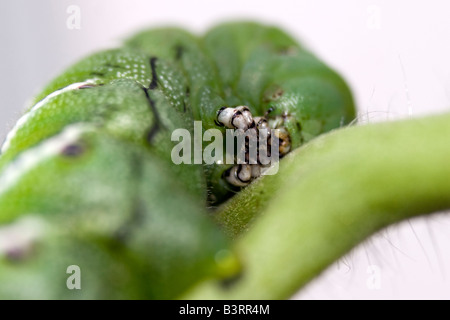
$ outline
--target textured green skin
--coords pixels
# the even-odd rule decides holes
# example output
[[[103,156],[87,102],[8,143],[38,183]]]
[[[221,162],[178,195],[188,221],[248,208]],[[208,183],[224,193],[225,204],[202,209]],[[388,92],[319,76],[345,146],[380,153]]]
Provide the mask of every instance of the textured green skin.
[[[82,123],[89,124],[90,130],[82,134],[78,142],[82,147],[82,154],[71,157],[58,152],[23,175],[19,181],[0,195],[0,224],[9,224],[24,216],[35,216],[44,221],[48,228],[46,235],[38,241],[36,250],[13,262],[6,256],[0,257],[0,298],[173,298],[179,296],[196,283],[209,278],[222,279],[235,276],[241,266],[233,253],[216,255],[231,247],[223,233],[211,222],[205,209],[206,195],[217,204],[233,194],[220,176],[229,166],[174,165],[170,160],[171,134],[174,129],[185,128],[192,132],[193,120],[202,120],[204,129],[217,127],[214,121],[219,107],[248,104],[254,116],[265,114],[271,107],[275,108],[273,115],[288,114],[286,125],[295,147],[317,135],[350,122],[354,116],[353,101],[343,80],[279,29],[249,23],[220,25],[199,39],[180,29],[155,29],[138,35],[127,42],[124,48],[98,53],[74,65],[53,81],[35,99],[35,103],[57,90],[73,83],[94,79],[98,87],[69,91],[54,98],[32,115],[28,123],[18,130],[8,150],[0,156],[0,176],[9,170],[14,161],[29,150],[39,149],[43,141],[58,134],[72,124]],[[65,288],[66,267],[72,264],[80,265],[85,285],[82,291],[70,291]],[[146,138],[156,122],[159,129],[149,142]],[[152,72],[150,58],[158,58],[154,61],[156,73]]]
[[[128,267],[140,266],[137,274],[148,273],[147,277],[138,282],[140,286],[131,297],[154,298],[174,298],[191,284],[201,278],[234,274],[236,267],[225,269],[215,261],[215,253],[228,247],[226,239],[209,220],[204,208],[205,185],[201,166],[174,166],[170,160],[170,150],[173,145],[169,138],[173,129],[192,127],[192,118],[189,113],[182,112],[185,96],[172,94],[170,90],[185,91],[176,88],[183,85],[183,79],[161,60],[158,65],[158,76],[172,77],[172,83],[158,81],[158,87],[149,93],[158,111],[161,129],[148,146],[145,136],[155,119],[140,83],[134,80],[134,74],[118,76],[116,71],[99,79],[103,86],[67,92],[54,98],[34,115],[29,124],[18,131],[9,148],[1,157],[0,165],[4,170],[20,154],[59,132],[71,123],[90,123],[98,128],[107,141],[99,141],[88,138],[82,144],[88,147],[82,157],[68,160],[58,154],[22,177],[19,183],[11,188],[0,197],[1,223],[8,223],[21,216],[32,213],[40,213],[47,219],[56,219],[57,229],[69,227],[81,221],[97,233],[107,228],[106,241],[114,254],[116,242],[124,242],[116,237],[137,209],[133,206],[137,200],[145,203],[139,210],[145,219],[137,222],[138,228],[132,230],[133,239],[128,239],[120,246],[130,246],[143,261],[140,265],[131,259]],[[60,291],[44,290],[34,297],[35,290],[26,295],[27,287],[12,281],[22,278],[31,279],[29,283],[53,282],[59,279],[48,278],[54,273],[43,273],[38,269],[32,268],[36,260],[49,258],[37,256],[26,260],[24,267],[16,270],[19,274],[14,278],[9,271],[0,275],[3,288],[17,288],[0,293],[1,297],[52,298],[76,297],[83,298],[107,298],[126,297],[129,290],[123,287],[114,291],[83,290],[78,296],[65,288],[65,281],[58,281]],[[101,57],[112,55],[118,60],[122,55],[129,56],[126,49],[124,54],[116,50],[95,55],[69,69],[64,75],[54,80],[36,101],[54,91],[69,84],[93,78],[93,74],[86,71],[92,64],[96,65],[95,76],[106,68],[100,66]],[[97,272],[99,286],[107,287],[112,280],[100,269],[86,267],[88,278],[96,278],[88,272]],[[64,261],[75,260],[78,265],[90,264],[90,259],[68,259],[76,253],[59,250],[54,259]],[[132,169],[135,164],[138,158],[147,174],[139,173],[140,177],[133,177]],[[150,67],[142,81],[149,85],[151,72]],[[88,235],[81,229],[77,229],[75,234],[84,239]],[[59,274],[61,280],[67,277],[64,267]],[[89,216],[99,224],[91,224]],[[149,64],[149,56],[142,63]],[[204,243],[208,244],[209,249],[204,249]],[[127,283],[119,279],[123,286]],[[106,261],[105,266],[112,264]]]
[[[41,266],[52,257],[32,255],[19,263],[20,268],[0,274],[0,297],[53,298],[126,298],[129,291],[127,282],[119,276],[116,290],[109,290],[109,283],[115,281],[109,273],[120,267],[113,261],[91,261],[90,255],[114,255],[128,272],[140,278],[134,294],[127,297],[155,298],[172,298],[178,295],[199,278],[223,276],[235,271],[224,268],[214,260],[215,253],[228,247],[227,241],[207,217],[202,204],[180,184],[170,167],[152,152],[114,138],[107,132],[97,129],[93,132],[83,135],[81,141],[86,149],[83,154],[75,158],[58,155],[44,162],[25,175],[19,183],[0,197],[1,219],[4,224],[26,213],[37,213],[54,228],[68,236],[68,243],[75,237],[73,246],[54,246],[52,239],[39,246],[39,254],[49,246],[55,250],[53,257],[57,266],[72,261],[56,273],[46,273],[40,268],[32,268],[37,264]],[[85,279],[86,289],[76,293],[65,288],[65,268],[72,264],[79,265],[88,279],[97,279],[92,283]],[[37,283],[56,284],[60,284],[59,290],[42,290],[36,297],[32,291],[28,296],[27,286]],[[92,240],[89,256],[79,255],[77,242],[88,242]],[[30,279],[27,283],[11,282],[21,278]],[[108,253],[101,254],[101,247],[108,248]],[[89,286],[105,288],[101,292]],[[7,259],[2,261],[6,266],[10,264]],[[48,268],[57,268],[49,262]],[[171,194],[177,195],[167,201]],[[1,288],[13,288],[6,291]]]
[[[180,68],[185,75],[190,88],[190,104],[195,120],[201,120],[205,129],[218,128],[214,121],[221,106],[247,105],[254,116],[263,116],[270,108],[274,108],[271,116],[288,114],[286,126],[290,134],[293,149],[320,134],[349,123],[355,116],[354,104],[349,90],[344,81],[333,71],[304,49],[291,37],[277,28],[249,22],[222,24],[210,30],[202,39],[194,40],[190,34],[178,29],[157,29],[146,31],[127,41],[127,47],[164,56]],[[230,186],[221,178],[223,173],[231,165],[214,165],[205,167],[211,202],[220,203],[231,195]],[[282,96],[274,95],[274,91],[283,90]]]
[[[208,32],[204,39],[205,50],[212,56],[218,68],[225,94],[238,97],[236,104],[246,104],[256,109],[255,115],[263,115],[273,106],[274,112],[270,115],[281,115],[287,113],[295,125],[287,127],[293,141],[293,148],[298,147],[303,141],[307,141],[320,134],[349,123],[355,116],[355,110],[350,92],[344,81],[335,73],[310,53],[300,46],[288,35],[276,28],[270,27],[262,28],[256,23],[221,25]],[[283,91],[282,96],[272,94],[277,90]]]

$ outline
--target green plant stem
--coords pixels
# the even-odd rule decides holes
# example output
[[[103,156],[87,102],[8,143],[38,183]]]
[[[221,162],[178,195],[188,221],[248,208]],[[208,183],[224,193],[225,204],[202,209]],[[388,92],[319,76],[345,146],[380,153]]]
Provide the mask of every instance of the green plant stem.
[[[297,150],[281,161],[279,173],[273,176],[265,176],[227,203],[217,218],[230,235],[237,237],[235,248],[241,257],[243,266],[241,277],[226,283],[213,280],[200,284],[189,292],[184,298],[191,299],[283,299],[289,297],[316,276],[328,266],[376,231],[401,220],[450,208],[450,114],[392,122],[363,125],[341,129],[322,136]]]

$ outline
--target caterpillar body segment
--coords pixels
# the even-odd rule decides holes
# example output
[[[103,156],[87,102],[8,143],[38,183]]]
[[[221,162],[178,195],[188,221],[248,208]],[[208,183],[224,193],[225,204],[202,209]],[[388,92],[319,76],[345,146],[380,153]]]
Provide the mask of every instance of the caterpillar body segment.
[[[28,279],[30,285],[40,289],[40,298],[116,298],[127,297],[165,299],[178,298],[193,286],[207,279],[220,279],[225,286],[245,273],[245,258],[236,253],[221,229],[210,220],[207,209],[218,206],[263,174],[271,165],[263,161],[263,154],[270,156],[274,150],[281,157],[320,134],[349,123],[354,117],[353,101],[347,87],[340,77],[279,29],[254,23],[233,23],[216,27],[200,38],[180,29],[166,28],[145,31],[129,39],[122,48],[99,52],[75,64],[45,87],[8,135],[2,147],[0,162],[0,240],[13,231],[20,235],[33,234],[24,244],[0,246],[0,298],[36,298],[36,292],[20,285],[20,279]],[[248,138],[243,145],[244,162],[219,160],[212,164],[175,164],[170,157],[174,144],[170,137],[175,129],[183,129],[192,135],[195,131],[194,121],[202,121],[202,133],[209,129],[236,130],[256,136],[257,152],[252,153],[252,141]],[[51,284],[63,284],[67,275],[60,267],[75,259],[86,272],[86,286],[78,293]],[[38,221],[37,225],[25,223],[20,219]],[[20,268],[12,267],[13,262],[20,262]],[[265,133],[261,139],[256,133]]]

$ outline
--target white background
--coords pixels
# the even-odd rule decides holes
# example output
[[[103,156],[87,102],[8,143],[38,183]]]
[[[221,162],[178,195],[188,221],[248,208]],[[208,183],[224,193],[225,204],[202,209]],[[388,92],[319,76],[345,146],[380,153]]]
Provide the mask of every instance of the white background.
[[[353,90],[362,122],[384,120],[446,111],[450,106],[450,6],[448,1],[331,1],[318,0],[310,1],[264,0],[254,1],[237,0],[141,1],[136,0],[116,1],[50,1],[0,1],[0,138],[4,136],[20,115],[28,99],[63,69],[93,51],[120,45],[120,40],[145,26],[178,25],[200,33],[212,25],[224,20],[247,18],[279,25],[298,37],[308,47],[345,77]],[[294,298],[450,298],[450,217],[441,214],[408,222],[384,231],[369,240],[333,266]],[[69,15],[66,8],[76,4],[81,10],[81,29],[69,30],[66,25]]]

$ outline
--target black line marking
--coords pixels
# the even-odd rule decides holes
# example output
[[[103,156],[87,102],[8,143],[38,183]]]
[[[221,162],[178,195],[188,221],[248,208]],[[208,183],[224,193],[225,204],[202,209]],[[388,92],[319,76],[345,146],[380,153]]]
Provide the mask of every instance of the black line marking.
[[[181,59],[185,49],[182,45],[177,45],[175,48],[176,53],[175,56],[175,60],[179,60]]]
[[[151,70],[152,74],[152,78],[151,82],[149,86],[149,89],[152,90],[156,88],[157,86],[157,79],[156,68],[156,64],[157,58],[155,57],[151,57],[150,62]]]
[[[296,52],[296,48],[293,46],[286,46],[278,49],[277,52],[280,55],[291,55],[295,53]]]
[[[261,127],[263,123],[267,123],[267,120],[265,118],[261,118],[258,122],[257,126],[260,127]]]
[[[105,63],[104,66],[111,68],[113,68],[122,69],[123,67],[119,65],[109,63]]]
[[[221,179],[225,180],[229,177],[231,176],[231,171],[233,167],[231,167],[229,168],[223,172],[222,171]],[[228,184],[228,181],[227,182]]]
[[[245,181],[240,178],[240,176],[239,176],[242,170],[242,165],[239,165],[235,175],[236,178],[243,183],[247,183],[249,181]]]
[[[271,113],[276,109],[274,106],[272,106],[265,112],[265,116],[267,116]]]
[[[105,73],[99,72],[93,72],[89,74],[92,76],[97,76],[101,77],[105,76]]]
[[[154,117],[155,117],[154,122],[150,128],[146,136],[146,138],[147,142],[151,145],[154,137],[158,132],[161,128],[161,124],[160,126],[161,121],[157,110],[154,102],[149,95],[148,90],[147,88],[143,87],[143,90],[145,94],[147,100],[148,100],[150,108],[153,113]]]
[[[234,121],[236,117],[242,115],[242,112],[238,110],[238,111],[235,112],[232,116],[231,120],[231,124],[236,128],[238,128],[234,125]]]
[[[238,284],[241,279],[242,279],[243,275],[242,271],[232,276],[221,280],[220,284],[223,289],[225,290],[229,290],[234,286]]]
[[[146,139],[147,140],[149,144],[151,144],[154,137],[160,129],[159,125],[160,124],[156,123],[153,125],[152,126],[147,134]]]
[[[187,86],[185,92],[185,98],[189,98],[190,96],[190,88],[191,87]],[[183,111],[186,112],[187,108],[186,103],[186,99],[184,99],[183,104]]]
[[[224,109],[226,109],[226,107],[222,107],[218,110],[217,115],[218,118],[219,116]]]
[[[76,142],[65,146],[61,151],[61,155],[72,158],[80,156],[85,152],[85,148],[80,142]]]
[[[100,86],[101,86],[105,85],[103,84],[99,83],[101,84],[89,84],[83,85],[77,88],[81,90],[84,89],[88,89]]]
[[[214,120],[215,124],[220,127],[226,126],[222,123],[223,122],[218,121],[218,119],[221,113],[225,108],[226,110],[226,107],[221,107],[217,112],[217,120]]]

